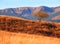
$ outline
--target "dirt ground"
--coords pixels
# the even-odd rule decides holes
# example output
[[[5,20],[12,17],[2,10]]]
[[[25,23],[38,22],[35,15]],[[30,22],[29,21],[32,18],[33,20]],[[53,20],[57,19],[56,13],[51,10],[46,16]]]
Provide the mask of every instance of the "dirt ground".
[[[35,35],[30,34],[18,33],[9,32],[3,31],[0,30],[0,44],[60,44],[60,38],[48,37],[47,36]]]

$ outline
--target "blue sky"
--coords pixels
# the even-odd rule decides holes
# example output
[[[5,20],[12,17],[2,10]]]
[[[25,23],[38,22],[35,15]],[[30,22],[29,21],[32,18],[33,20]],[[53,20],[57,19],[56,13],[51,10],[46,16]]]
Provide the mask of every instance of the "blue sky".
[[[10,8],[21,7],[30,7],[33,6],[31,7],[43,6],[47,6],[51,7],[60,6],[60,0],[0,0],[0,9],[6,8]]]

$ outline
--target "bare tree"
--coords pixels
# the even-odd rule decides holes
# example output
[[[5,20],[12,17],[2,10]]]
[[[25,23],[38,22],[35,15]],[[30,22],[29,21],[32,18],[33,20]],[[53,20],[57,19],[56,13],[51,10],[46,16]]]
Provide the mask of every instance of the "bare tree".
[[[33,12],[33,16],[35,16],[40,20],[44,20],[49,16],[46,12],[42,11],[43,12]]]

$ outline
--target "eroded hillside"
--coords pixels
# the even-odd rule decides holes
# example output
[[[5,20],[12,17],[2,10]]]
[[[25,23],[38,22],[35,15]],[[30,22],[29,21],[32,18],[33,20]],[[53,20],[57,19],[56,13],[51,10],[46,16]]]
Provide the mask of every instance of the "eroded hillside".
[[[49,36],[53,37],[57,37],[60,38],[60,24],[58,23],[56,23],[52,22],[54,23],[50,22],[46,22],[42,21],[38,22],[39,21],[32,21],[31,19],[31,21],[17,18],[15,17],[4,16],[0,16],[0,29],[5,31],[14,32],[19,33],[17,32],[30,34],[41,35],[47,36],[51,37]]]

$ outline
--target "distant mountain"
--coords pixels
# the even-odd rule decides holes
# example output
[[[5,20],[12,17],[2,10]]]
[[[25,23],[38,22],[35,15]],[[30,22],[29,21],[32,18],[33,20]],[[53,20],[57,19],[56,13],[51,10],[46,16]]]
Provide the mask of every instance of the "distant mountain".
[[[58,7],[53,8],[55,9],[55,12],[59,12],[60,10],[60,6]]]
[[[60,15],[60,6],[59,7],[46,7],[46,6],[40,6],[40,7],[19,7],[19,8],[7,8],[7,9],[2,9],[2,10],[0,10],[0,15],[6,15],[6,16],[16,16],[16,17],[21,17],[21,18],[29,19],[29,20],[38,20],[39,19],[33,16],[33,12],[35,12],[35,11],[37,12],[38,10],[39,12],[44,11],[47,12],[49,14],[49,16],[47,20],[52,20],[53,18],[54,20],[56,19],[56,20],[60,20],[60,18],[56,19],[56,16],[59,16]],[[54,18],[55,18],[55,19]]]
[[[49,20],[55,20],[55,19],[58,19],[56,16],[60,16],[60,12],[53,13],[48,18]],[[60,18],[59,19],[60,19]]]

